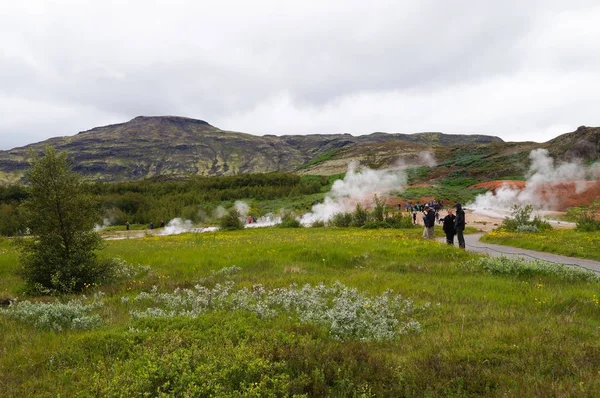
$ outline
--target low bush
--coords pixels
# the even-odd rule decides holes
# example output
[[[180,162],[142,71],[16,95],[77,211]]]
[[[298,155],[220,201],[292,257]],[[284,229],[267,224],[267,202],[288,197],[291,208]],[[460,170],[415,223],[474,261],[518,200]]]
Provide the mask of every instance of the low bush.
[[[519,225],[516,230],[516,232],[537,233],[540,230],[534,225]]]
[[[251,288],[245,287],[236,291],[233,282],[229,281],[223,284],[218,283],[211,289],[198,284],[192,289],[176,289],[171,293],[162,293],[155,287],[149,292],[142,292],[132,299],[123,296],[122,301],[130,306],[130,313],[135,318],[157,318],[196,317],[204,313],[214,311],[248,311],[264,319],[273,318],[280,314],[295,317],[299,322],[324,326],[330,331],[330,335],[335,339],[380,340],[392,339],[398,335],[422,330],[419,322],[411,318],[416,309],[411,300],[387,291],[381,295],[371,298],[360,293],[357,289],[344,286],[338,282],[330,287],[321,284],[314,287],[307,284],[300,288],[295,283],[286,288],[265,289],[262,285],[255,285]]]
[[[314,221],[310,226],[313,228],[322,228],[326,226],[326,223],[324,221],[318,220],[320,221]]]
[[[536,232],[552,229],[552,226],[548,222],[543,220],[538,216],[536,216],[531,219],[531,215],[533,211],[533,205],[521,205],[515,204],[512,208],[511,217],[506,217],[500,227],[500,228],[506,231],[513,232],[518,232],[519,227],[523,230],[519,232]],[[536,231],[527,227],[535,227]]]
[[[283,228],[299,228],[303,226],[301,224],[292,213],[286,213],[282,218],[280,223],[276,224],[276,227]]]
[[[351,213],[337,213],[332,216],[332,218],[328,221],[328,225],[332,227],[344,228],[349,227],[351,226],[353,221],[353,217]]]
[[[529,276],[540,275],[557,277],[558,279],[570,281],[587,281],[596,283],[600,282],[600,277],[591,271],[580,268],[572,267],[562,264],[548,262],[537,260],[529,261],[518,258],[510,258],[503,255],[498,257],[484,257],[465,263],[464,267],[480,267],[492,274],[500,274],[520,276]]]
[[[367,210],[359,203],[357,203],[355,210],[352,214],[352,226],[357,227],[361,227],[365,225],[369,218],[369,214]]]
[[[72,329],[91,329],[101,325],[101,319],[99,315],[95,314],[90,314],[90,312],[102,306],[101,295],[97,295],[92,302],[86,304],[83,299],[74,299],[64,303],[58,301],[51,303],[23,301],[14,303],[5,309],[0,309],[0,313],[12,319],[18,320],[36,327],[40,329],[47,329],[58,331]]]
[[[244,223],[242,219],[241,215],[237,209],[231,208],[220,220],[220,228],[223,230],[239,230],[244,229]]]
[[[369,221],[362,226],[362,228],[367,229],[371,229],[388,228],[392,228],[392,225],[386,221]]]
[[[600,208],[600,201],[596,201],[589,206],[583,207],[579,207],[571,209],[570,213],[575,216],[576,224],[576,228],[578,231],[589,232],[596,231],[600,230],[600,220],[598,216]]]

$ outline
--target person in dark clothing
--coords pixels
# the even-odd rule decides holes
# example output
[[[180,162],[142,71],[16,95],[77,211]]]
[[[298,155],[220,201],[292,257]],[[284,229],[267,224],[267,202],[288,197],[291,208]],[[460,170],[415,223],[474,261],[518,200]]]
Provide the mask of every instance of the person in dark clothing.
[[[423,237],[426,239],[433,239],[434,237],[435,216],[435,212],[433,208],[426,206],[425,209],[425,214],[423,217],[424,224],[424,228]]]
[[[449,209],[447,215],[443,219],[443,230],[446,235],[446,240],[447,244],[452,245],[454,244],[455,228],[455,220],[456,218],[454,214],[452,209]]]
[[[465,228],[466,222],[465,217],[465,213],[460,203],[456,203],[454,207],[456,208],[456,217],[454,225],[455,225],[455,229],[459,245],[460,248],[465,249],[465,242],[463,234]]]

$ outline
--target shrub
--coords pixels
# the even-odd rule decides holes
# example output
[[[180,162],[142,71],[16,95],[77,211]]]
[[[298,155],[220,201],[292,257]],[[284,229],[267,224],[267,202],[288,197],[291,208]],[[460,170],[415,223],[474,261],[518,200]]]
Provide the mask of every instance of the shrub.
[[[145,266],[140,264],[134,265],[128,264],[125,260],[117,258],[103,260],[110,264],[111,271],[107,278],[106,282],[111,282],[134,278],[139,277],[148,273],[151,269],[149,266]]]
[[[0,309],[0,313],[10,318],[15,319],[33,325],[38,328],[59,331],[69,329],[91,329],[101,325],[101,318],[98,314],[89,315],[90,312],[102,306],[103,302],[98,299],[102,296],[98,294],[91,303],[86,304],[81,300],[77,299],[71,300],[65,303],[58,302],[50,303],[23,301],[14,303],[6,309]]]
[[[353,217],[351,213],[337,213],[332,216],[332,218],[328,221],[329,226],[342,228],[349,227],[352,225]]]
[[[574,214],[576,222],[576,229],[580,231],[587,232],[597,231],[600,230],[600,221],[598,218],[598,212],[600,208],[600,201],[596,201],[590,205],[586,207],[580,207],[572,209],[572,213]]]
[[[352,214],[352,226],[358,227],[362,227],[367,221],[369,216],[368,211],[359,203],[357,203],[355,210]]]
[[[398,212],[387,218],[386,222],[393,228],[415,228],[415,225],[413,223],[411,214],[405,214]]]
[[[594,272],[580,268],[570,267],[566,265],[536,260],[530,261],[519,258],[510,258],[503,255],[498,257],[482,257],[476,260],[473,260],[465,264],[466,268],[473,266],[480,267],[492,274],[500,274],[522,276],[544,275],[549,276],[553,276],[563,280],[572,281],[580,280],[598,283],[600,279]]]
[[[314,221],[311,225],[312,228],[321,228],[326,226],[326,223],[324,221],[318,220],[320,221]]]
[[[536,232],[552,229],[552,227],[549,222],[542,220],[538,215],[531,219],[531,215],[533,211],[533,205],[521,205],[515,204],[512,208],[511,217],[506,217],[501,225],[501,229],[512,232],[521,232],[518,228],[525,226],[534,227],[538,230]],[[522,232],[534,232],[532,229],[525,228]]]
[[[122,301],[133,307],[130,312],[134,318],[153,318],[196,317],[209,311],[248,311],[262,318],[272,318],[281,314],[295,317],[299,322],[325,326],[334,339],[382,340],[391,339],[398,335],[413,332],[420,332],[421,324],[410,317],[417,310],[410,299],[405,299],[386,290],[382,295],[371,298],[363,295],[356,289],[346,287],[338,282],[330,287],[321,284],[314,287],[307,284],[300,288],[295,283],[286,288],[276,288],[268,291],[261,285],[255,285],[251,288],[245,287],[235,292],[233,282],[229,281],[223,284],[217,283],[212,290],[199,284],[192,289],[177,289],[171,293],[160,293],[155,286],[151,292],[142,292],[132,300],[123,296]]]
[[[280,223],[276,224],[276,227],[283,228],[298,228],[302,227],[301,223],[295,218],[293,214],[289,213],[287,213],[283,215],[283,216]]]
[[[385,221],[370,221],[365,223],[362,227],[362,228],[367,229],[373,229],[388,228],[392,228],[392,225]]]
[[[244,228],[244,223],[242,219],[241,215],[238,210],[234,207],[229,210],[228,213],[223,216],[220,220],[220,228],[223,230],[240,230]]]
[[[519,225],[516,230],[516,232],[522,232],[535,233],[539,232],[539,228],[534,225]]]
[[[375,194],[374,199],[374,206],[372,214],[374,219],[381,222],[385,220],[387,217],[387,208],[384,200],[379,198]]]

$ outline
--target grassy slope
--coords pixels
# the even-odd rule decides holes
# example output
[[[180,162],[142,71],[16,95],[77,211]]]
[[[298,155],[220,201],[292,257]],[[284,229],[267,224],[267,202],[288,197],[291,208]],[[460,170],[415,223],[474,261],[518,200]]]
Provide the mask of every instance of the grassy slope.
[[[551,230],[538,233],[513,233],[501,231],[493,231],[483,236],[481,240],[484,242],[493,243],[521,248],[553,253],[567,256],[585,258],[600,261],[600,233],[596,232],[579,232],[575,230]]]
[[[150,265],[153,270],[147,277],[106,287],[106,305],[101,312],[106,325],[97,330],[61,333],[42,331],[0,317],[0,351],[0,382],[5,396],[137,395],[144,392],[155,396],[160,389],[183,397],[186,393],[236,396],[236,390],[251,396],[294,393],[311,395],[436,396],[599,396],[600,382],[597,376],[600,355],[598,285],[589,283],[560,281],[550,277],[517,278],[508,276],[491,276],[478,269],[462,265],[474,255],[440,244],[417,239],[421,229],[403,230],[262,229],[235,232],[159,237],[109,242],[105,255],[121,257],[129,262]],[[423,326],[422,334],[409,334],[385,343],[333,340],[320,328],[299,324],[283,316],[267,321],[246,313],[209,313],[194,319],[132,321],[120,299],[156,285],[164,292],[179,286],[191,286],[214,270],[236,265],[243,270],[230,278],[240,287],[260,283],[267,287],[339,282],[373,295],[391,288],[419,304],[434,303],[415,317]],[[5,275],[14,265],[13,248],[1,242],[0,271]],[[2,278],[1,289],[13,293],[19,286]],[[212,283],[226,280],[220,276]]]

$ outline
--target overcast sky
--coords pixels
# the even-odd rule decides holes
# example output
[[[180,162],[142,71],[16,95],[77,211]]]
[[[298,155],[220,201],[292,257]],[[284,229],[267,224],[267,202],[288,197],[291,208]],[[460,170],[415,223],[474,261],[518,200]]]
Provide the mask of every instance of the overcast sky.
[[[350,133],[356,135],[378,131],[410,133],[432,131],[497,135],[507,141],[546,141],[581,125],[600,126],[600,4],[596,1],[491,1],[364,0],[238,1],[64,0],[48,1],[1,1],[0,18],[0,149],[8,149],[113,123],[125,122],[139,115],[177,115],[205,120],[222,129],[262,134]]]

